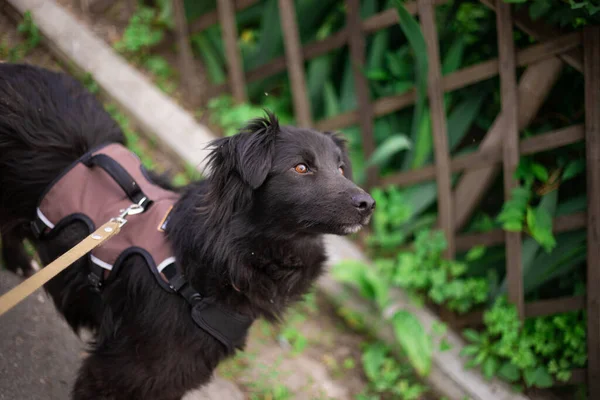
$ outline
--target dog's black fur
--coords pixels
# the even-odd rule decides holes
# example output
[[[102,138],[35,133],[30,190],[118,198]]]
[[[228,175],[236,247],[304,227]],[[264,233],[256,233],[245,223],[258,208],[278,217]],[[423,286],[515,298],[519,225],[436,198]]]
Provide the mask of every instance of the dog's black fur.
[[[197,291],[242,314],[277,321],[291,303],[300,299],[323,270],[325,256],[321,234],[348,234],[368,223],[374,204],[371,197],[351,182],[350,165],[343,141],[337,135],[290,127],[280,127],[275,116],[251,121],[238,135],[214,141],[209,159],[210,178],[185,187],[170,219],[168,235],[182,270]],[[89,328],[96,334],[90,355],[83,363],[73,390],[73,399],[140,399],[169,400],[180,399],[184,393],[208,381],[219,362],[230,355],[222,344],[196,326],[190,316],[189,306],[182,297],[163,291],[138,256],[127,259],[116,280],[97,294],[89,289],[87,258],[82,259],[45,285],[57,308],[74,330]],[[125,142],[122,132],[93,96],[69,76],[26,65],[0,64],[0,227],[6,268],[31,273],[30,260],[23,248],[23,239],[33,242],[44,264],[56,258],[89,233],[84,225],[74,222],[49,240],[36,241],[29,228],[40,194],[57,175],[88,150],[103,143]],[[165,179],[152,175],[158,184],[171,189]],[[308,168],[307,173],[297,173],[295,166],[305,164]]]

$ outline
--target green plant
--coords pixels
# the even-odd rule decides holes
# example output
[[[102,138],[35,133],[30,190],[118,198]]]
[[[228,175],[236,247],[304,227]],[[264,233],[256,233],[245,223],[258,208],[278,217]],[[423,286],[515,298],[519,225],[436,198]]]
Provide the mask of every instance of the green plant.
[[[291,118],[284,112],[277,112],[279,108],[278,101],[271,96],[267,96],[261,107],[246,103],[235,104],[231,96],[224,95],[210,100],[208,104],[208,109],[211,115],[211,122],[221,127],[225,136],[230,136],[236,134],[249,120],[263,116],[266,109],[276,114],[281,124],[286,124],[291,123]]]
[[[99,93],[100,89],[100,85],[96,82],[91,73],[88,72],[83,75],[80,79],[81,82],[86,89],[91,93],[95,95]]]
[[[165,26],[158,23],[158,12],[153,8],[145,6],[138,6],[135,13],[130,19],[121,39],[114,46],[116,50],[124,54],[132,56],[147,55],[151,49],[163,41]]]
[[[0,45],[0,59],[5,59],[11,62],[17,62],[24,58],[29,52],[37,47],[41,42],[41,35],[37,26],[34,21],[30,11],[26,11],[23,15],[21,22],[17,25],[17,31],[24,40],[11,48],[8,44],[5,38]]]
[[[572,312],[543,317],[529,318],[522,324],[519,320],[516,308],[508,303],[504,296],[495,301],[491,309],[484,313],[485,330],[481,332],[470,330],[464,331],[464,336],[471,344],[463,348],[462,355],[471,358],[467,365],[471,367],[480,366],[485,376],[489,379],[496,375],[515,384],[523,382],[527,387],[549,388],[555,379],[564,382],[570,378],[572,369],[583,367],[587,361],[585,316],[583,312]]]
[[[148,55],[143,62],[143,67],[151,73],[155,78],[157,86],[164,92],[169,94],[174,92],[176,88],[176,84],[173,80],[175,76],[175,72],[165,58],[155,55]]]
[[[367,389],[357,397],[357,400],[364,399],[379,399],[379,396],[385,395],[405,400],[414,400],[419,399],[428,391],[427,387],[417,382],[411,370],[410,366],[399,364],[391,354],[390,349],[381,342],[376,342],[367,345],[364,349],[361,359],[364,372],[368,379],[369,385]]]
[[[562,26],[570,25],[577,27],[589,24],[598,23],[600,12],[600,3],[596,0],[565,0],[561,1],[543,0],[503,0],[507,3],[518,3],[528,8],[529,13],[532,19],[536,20],[542,18],[555,24]]]
[[[475,306],[485,303],[488,298],[489,287],[486,278],[466,277],[467,265],[461,262],[443,259],[442,254],[447,245],[443,233],[439,231],[431,232],[424,230],[417,234],[414,244],[414,251],[406,251],[398,253],[396,269],[392,278],[395,284],[407,290],[425,294],[436,304],[444,305],[451,310],[461,313],[467,312]],[[469,258],[475,258],[472,254]]]
[[[373,267],[364,264],[358,261],[347,260],[336,264],[332,271],[334,278],[339,281],[350,284],[356,287],[362,296],[375,302],[380,310],[386,310],[392,304],[389,294],[390,284],[386,277],[389,273],[390,263],[384,260],[378,260]],[[427,375],[430,369],[432,348],[431,339],[415,316],[405,310],[397,310],[387,317],[392,325],[399,344],[414,368],[421,375]]]
[[[176,88],[175,77],[175,71],[164,57],[151,53],[154,48],[163,42],[166,30],[172,28],[171,7],[169,1],[159,0],[159,9],[139,5],[132,17],[131,17],[122,37],[114,46],[116,50],[125,55],[133,62],[145,69],[153,76],[158,87],[166,93],[170,94],[174,92]]]

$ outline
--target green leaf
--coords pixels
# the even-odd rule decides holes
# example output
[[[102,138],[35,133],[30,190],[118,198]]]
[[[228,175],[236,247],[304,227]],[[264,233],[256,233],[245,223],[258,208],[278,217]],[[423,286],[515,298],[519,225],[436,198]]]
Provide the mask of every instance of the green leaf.
[[[529,14],[532,20],[536,20],[543,16],[552,8],[552,4],[551,0],[534,0],[529,9]]]
[[[471,248],[467,253],[465,257],[466,261],[474,261],[479,259],[484,255],[486,251],[486,247],[482,245],[478,245]]]
[[[439,347],[439,351],[442,352],[447,351],[452,349],[453,347],[448,341],[446,338],[442,338],[440,341]]]
[[[373,381],[379,376],[388,351],[385,345],[381,342],[377,342],[369,345],[364,351],[362,355],[362,362],[364,371],[368,378]]]
[[[465,329],[463,332],[463,336],[468,340],[476,343],[480,341],[481,337],[481,335],[476,331],[472,329]]]
[[[553,224],[552,220],[555,213],[558,199],[558,191],[556,190],[543,195],[541,200],[539,206],[533,210],[529,208],[527,212],[527,222],[530,233],[535,240],[549,253],[556,245],[556,241],[553,234],[552,229]]]
[[[382,81],[386,81],[390,79],[388,72],[381,68],[375,68],[366,71],[365,76],[370,80]]]
[[[483,364],[482,369],[484,375],[486,379],[490,380],[495,376],[497,371],[498,371],[499,366],[499,362],[497,358],[493,357],[488,357]]]
[[[197,35],[192,36],[192,42],[195,46],[198,54],[202,57],[208,76],[213,84],[219,84],[225,82],[226,78],[226,73],[222,62],[219,58],[218,52],[212,47],[205,33],[202,33]]]
[[[510,362],[505,362],[498,371],[498,376],[512,383],[517,382],[520,378],[520,372],[519,368]]]
[[[548,170],[542,165],[538,163],[533,163],[531,166],[532,172],[536,178],[544,183],[548,181],[549,175]]]
[[[512,189],[510,199],[504,203],[501,211],[497,218],[498,222],[502,223],[504,229],[508,231],[521,231],[522,229],[527,209],[527,205],[531,197],[531,193],[529,185],[525,186],[526,187],[519,186]]]
[[[330,57],[326,55],[316,58],[309,62],[307,72],[307,83],[312,112],[314,117],[317,118],[328,117],[323,114],[324,109],[323,106],[324,98],[323,93],[324,87],[329,80],[331,64],[332,65]]]
[[[428,107],[424,107],[424,111],[423,116],[420,121],[420,126],[417,132],[417,137],[412,136],[415,140],[414,151],[408,154],[408,155],[413,157],[412,163],[410,166],[413,170],[422,167],[429,160],[433,150],[433,140],[431,128],[431,120]],[[410,159],[406,156],[406,160]]]
[[[396,134],[389,137],[380,145],[377,148],[368,161],[367,165],[375,165],[382,166],[386,164],[390,159],[394,155],[400,151],[408,149],[412,146],[408,138],[404,135]]]
[[[464,346],[460,353],[461,356],[473,356],[478,353],[480,349],[477,345],[473,344],[465,346]]]
[[[473,124],[480,111],[485,96],[471,96],[455,106],[448,116],[448,120],[447,124],[450,150],[455,150],[469,130]]]
[[[552,232],[552,217],[545,209],[538,207],[534,209],[528,208],[527,213],[527,224],[532,237],[549,253],[556,245],[556,241]]]
[[[324,86],[324,95],[325,111],[324,113],[325,117],[331,117],[340,113],[340,105],[332,83],[329,79]]]
[[[399,18],[399,25],[407,39],[413,52],[415,58],[416,92],[417,97],[414,108],[411,135],[412,141],[416,143],[421,126],[424,113],[427,96],[428,56],[426,44],[418,22],[405,8],[401,0],[394,0]],[[412,164],[412,156],[408,155],[404,168]]]
[[[335,265],[332,270],[333,277],[339,281],[356,286],[363,297],[373,300],[382,308],[386,306],[388,301],[389,284],[369,266],[357,260],[345,260]]]
[[[524,370],[524,379],[527,386],[530,387],[535,386],[541,388],[547,388],[553,386],[553,379],[544,366],[540,366],[536,368],[529,368]]]
[[[542,252],[532,261],[531,267],[524,271],[524,289],[526,295],[534,291],[550,280],[575,271],[586,258],[586,234],[585,230],[561,233],[557,238],[557,246],[550,253]]]
[[[442,63],[442,74],[446,75],[455,71],[459,69],[462,63],[463,56],[465,47],[464,39],[459,35],[454,41],[448,50],[446,54]]]
[[[563,172],[562,177],[562,181],[566,181],[575,177],[581,174],[585,169],[585,160],[574,160],[568,163]]]
[[[402,309],[396,313],[392,319],[392,324],[394,328],[396,338],[406,353],[409,360],[417,372],[421,376],[428,376],[431,367],[432,349],[431,338],[427,334],[418,319],[411,313]]]

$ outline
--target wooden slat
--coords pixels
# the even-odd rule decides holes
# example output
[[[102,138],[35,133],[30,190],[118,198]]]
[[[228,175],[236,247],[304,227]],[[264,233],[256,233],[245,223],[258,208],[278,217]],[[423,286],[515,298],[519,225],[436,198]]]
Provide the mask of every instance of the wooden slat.
[[[560,32],[541,21],[534,21],[530,18],[528,8],[524,8],[516,12],[514,20],[516,26],[537,40],[546,40],[560,35]],[[565,53],[558,55],[562,60],[577,70],[583,72],[582,55],[581,49],[573,49]],[[496,11],[496,5],[493,0],[480,0],[481,3]]]
[[[538,135],[525,139],[520,142],[520,151],[522,155],[528,155],[537,153],[561,147],[578,142],[584,139],[584,126],[580,124],[560,129],[543,134]]]
[[[192,106],[199,106],[202,101],[202,86],[194,70],[194,59],[189,41],[187,23],[185,15],[183,0],[172,0],[173,13],[177,42],[179,63],[183,92],[186,99]]]
[[[309,60],[320,56],[342,47],[348,43],[349,33],[349,29],[345,28],[330,35],[325,39],[313,41],[306,44],[302,47],[302,52],[304,60]],[[246,78],[248,82],[252,82],[264,79],[286,70],[286,62],[285,55],[274,59],[263,65],[259,66],[248,72]],[[397,12],[393,9],[388,9],[369,18],[362,22],[363,29],[372,32],[398,23]],[[211,95],[216,95],[224,92],[228,89],[228,84],[222,84],[215,87],[211,90]],[[416,13],[416,2],[408,2],[405,6],[410,14]],[[442,4],[449,0],[435,0],[436,4]]]
[[[519,98],[528,100],[520,103],[518,111],[519,121],[518,125],[519,129],[524,129],[533,119],[557,79],[562,68],[562,62],[556,58],[552,58],[529,66],[522,75],[519,84]],[[492,183],[499,169],[495,166],[465,172],[455,186],[455,229],[459,230],[464,226]],[[501,113],[496,119],[480,145],[480,149],[491,149],[502,146],[503,135],[505,131],[504,125],[505,119]]]
[[[574,385],[575,384],[582,384],[586,382],[587,370],[588,369],[575,369],[571,371],[571,376],[569,380],[568,380],[566,384]],[[591,396],[590,399],[592,398]]]
[[[441,71],[438,40],[434,6],[430,0],[417,0],[418,11],[427,48],[428,62],[428,95],[431,114],[435,161],[436,180],[438,197],[438,223],[446,237],[447,245],[445,252],[446,258],[454,258],[455,252],[454,240],[452,192],[451,185],[450,158],[449,152],[447,126],[444,105],[444,94],[441,82]]]
[[[600,283],[600,27],[590,27],[584,28],[584,67],[585,89],[585,116],[587,199],[588,214],[587,229],[587,322],[588,368],[588,382],[589,398],[600,398],[600,291],[598,287]]]
[[[584,310],[586,304],[584,296],[576,296],[572,297],[564,297],[532,302],[525,304],[525,313],[526,317],[534,317],[550,315],[572,311]]]
[[[550,150],[578,142],[584,139],[584,126],[581,124],[576,125],[545,133],[521,140],[519,146],[520,155],[528,155]],[[500,147],[482,149],[472,153],[457,156],[450,161],[450,168],[453,173],[461,172],[467,169],[472,170],[494,166],[502,161],[502,152]],[[405,186],[433,179],[435,176],[435,169],[433,165],[428,165],[419,169],[399,173],[380,179],[380,187],[391,185]]]
[[[375,149],[375,144],[373,128],[373,111],[370,97],[370,91],[367,79],[363,72],[366,56],[366,45],[362,29],[357,28],[361,26],[360,5],[359,0],[346,0],[347,18],[347,28],[349,32],[349,43],[352,68],[355,90],[355,96],[357,100],[358,110],[358,120],[361,132],[362,145],[365,158],[367,159],[371,156]],[[367,170],[367,180],[366,184],[367,188],[372,187],[377,182],[378,173],[375,166],[370,166]]]
[[[233,0],[218,0],[217,6],[219,19],[222,32],[222,36],[225,47],[229,80],[229,87],[235,101],[241,103],[247,100],[244,72],[237,42],[238,35],[234,9],[233,4]]]
[[[563,297],[545,300],[530,302],[525,304],[525,314],[527,318],[551,315],[567,312],[583,310],[586,305],[585,296],[575,296],[571,297]],[[482,323],[483,311],[480,310],[467,313],[462,315],[458,315],[445,311],[445,314],[451,314],[447,317],[452,319],[455,327],[461,329],[467,326],[475,326]]]
[[[570,49],[575,48],[581,44],[581,34],[575,33],[549,40],[543,43],[534,45],[520,51],[517,56],[518,66],[524,66],[547,59]],[[442,84],[446,92],[459,89],[493,77],[498,74],[498,59],[492,59],[460,70],[443,77]],[[383,116],[414,104],[416,97],[416,92],[412,89],[400,95],[388,96],[377,100],[373,105],[375,117]],[[331,118],[319,121],[316,126],[323,130],[334,130],[344,128],[356,124],[358,120],[358,111],[350,111]]]
[[[295,116],[297,125],[303,127],[311,127],[312,123],[311,111],[308,96],[304,68],[304,61],[302,55],[302,49],[300,41],[296,18],[295,8],[293,0],[279,0],[279,10],[283,34],[288,73],[291,85]]]
[[[328,53],[345,45],[348,39],[348,29],[342,29],[323,40],[315,41],[306,44],[302,49],[302,53],[304,60],[309,60]],[[285,56],[276,58],[265,64],[255,68],[247,73],[246,78],[248,82],[252,82],[262,80],[281,72],[285,71],[287,66]],[[225,92],[228,87],[227,83],[215,87],[212,91],[214,95]]]
[[[218,21],[218,14],[217,10],[204,14],[191,23],[189,28],[191,33],[197,33],[202,31],[217,23]],[[258,0],[235,0],[235,11],[241,11],[253,5],[258,3]]]
[[[497,10],[496,15],[498,42],[500,85],[501,83],[501,113],[504,119],[503,152],[503,173],[505,202],[510,199],[512,189],[518,186],[518,181],[513,177],[519,162],[519,154],[518,101],[519,101],[516,76],[516,61],[512,27],[511,6],[502,0],[496,0]],[[506,253],[506,263],[508,290],[508,298],[517,308],[520,317],[524,319],[524,298],[522,264],[521,254],[522,250],[521,233],[505,231]]]
[[[488,246],[495,246],[505,243],[504,230],[499,229],[480,233],[468,233],[459,235],[456,240],[456,247],[458,251],[463,251],[479,245]],[[586,214],[582,212],[558,217],[553,220],[553,233],[559,233],[573,231],[579,229],[585,228],[586,224]]]
[[[389,27],[398,24],[399,20],[397,12],[395,8],[391,8],[365,19],[362,23],[364,33],[372,33]],[[404,5],[405,9],[411,14],[417,14],[417,1],[407,1]],[[433,5],[439,5],[447,3],[449,0],[432,0]]]

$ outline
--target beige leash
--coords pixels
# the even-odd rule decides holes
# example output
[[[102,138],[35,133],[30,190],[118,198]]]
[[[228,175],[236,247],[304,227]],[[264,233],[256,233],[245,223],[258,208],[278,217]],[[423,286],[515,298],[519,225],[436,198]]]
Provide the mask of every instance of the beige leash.
[[[134,204],[124,210],[121,210],[121,214],[117,217],[110,220],[54,261],[5,294],[0,297],[0,316],[12,308],[69,266],[89,252],[118,234],[122,226],[127,222],[126,217],[143,212],[144,210],[141,206]]]

